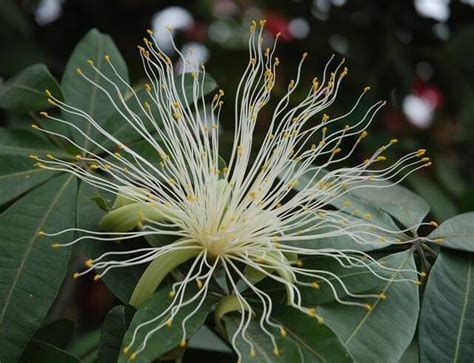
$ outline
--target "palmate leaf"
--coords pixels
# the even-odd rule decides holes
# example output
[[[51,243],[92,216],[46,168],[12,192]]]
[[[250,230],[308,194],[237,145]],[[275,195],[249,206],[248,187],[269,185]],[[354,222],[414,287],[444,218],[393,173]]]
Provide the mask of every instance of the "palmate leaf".
[[[420,317],[419,342],[421,362],[432,362],[436,361],[463,362],[473,361],[474,353],[474,254],[443,250],[438,257],[431,271],[425,290]]]
[[[385,293],[386,300],[379,298],[367,302],[372,304],[373,308],[369,311],[361,307],[344,306],[338,303],[333,303],[320,307],[319,312],[324,318],[327,325],[337,334],[356,361],[365,362],[397,362],[403,354],[411,342],[416,329],[419,307],[418,285],[410,281],[400,282],[386,281],[382,289],[374,290],[374,294]],[[394,279],[401,278],[417,279],[415,272],[401,272],[402,269],[416,270],[413,255],[410,251],[406,251],[391,255],[383,259],[386,265],[395,269],[400,272],[393,272],[389,275]]]
[[[144,351],[139,354],[134,362],[140,363],[151,362],[170,350],[178,346],[183,338],[183,333],[181,325],[184,318],[198,306],[200,298],[181,309],[174,318],[171,327],[165,326],[150,337],[148,342]],[[133,333],[138,325],[154,318],[162,313],[169,305],[172,301],[169,295],[170,287],[168,286],[159,290],[148,300],[139,306],[128,329],[122,344],[122,351],[131,342]],[[193,335],[203,324],[212,307],[217,301],[216,297],[208,293],[202,305],[192,317],[187,320],[186,324],[187,338]],[[138,331],[135,348],[142,342],[146,333],[150,330],[145,328]],[[124,363],[129,361],[130,356],[134,351],[133,346],[127,355],[121,353],[118,362]],[[185,299],[190,297],[196,293],[196,289],[188,287],[189,291],[186,295]],[[163,318],[166,322],[167,317]]]
[[[24,70],[19,74],[5,83],[0,85],[0,108],[19,111],[26,111],[26,112],[43,110],[51,107],[47,100],[45,93],[45,88],[55,93],[58,98],[62,98],[61,91],[58,83],[55,78],[51,75],[46,66],[42,64],[34,64]]]
[[[0,155],[0,205],[12,200],[27,191],[52,177],[55,173],[34,167],[31,159],[20,156]]]
[[[83,182],[81,182],[77,196],[77,227],[88,230],[99,230],[99,222],[104,214],[104,211],[99,208],[93,200],[93,198],[98,196],[105,199],[110,206],[113,202],[112,198],[105,193]],[[116,268],[109,271],[103,278],[104,282],[114,295],[118,297],[123,302],[127,304],[138,281],[144,270],[145,266],[137,265],[123,268]],[[145,246],[145,242],[134,240],[129,240],[118,243],[109,241],[99,241],[92,240],[88,241],[84,241],[81,245],[86,253],[91,258],[96,258],[103,253],[115,250],[133,250]]]
[[[69,155],[56,147],[47,140],[36,134],[31,131],[0,128],[0,155],[17,155],[27,157],[31,154],[45,155],[45,154],[50,153],[60,157],[69,157]]]
[[[98,356],[98,363],[114,363],[118,360],[123,337],[129,326],[134,312],[134,308],[121,305],[113,308],[107,315],[101,329],[101,335]]]
[[[112,64],[127,84],[117,82],[118,89],[125,93],[129,81],[127,67],[120,53],[117,49],[112,39],[107,35],[101,33],[95,28],[87,33],[74,50],[67,64],[61,83],[65,101],[69,105],[73,106],[87,113],[99,123],[103,123],[115,110],[106,94],[78,74],[78,68],[88,77],[97,84],[116,96],[117,92],[113,86],[105,80],[87,64],[87,60],[93,61],[96,68],[112,80],[117,79],[110,65],[105,61],[104,57],[109,54]],[[85,118],[63,111],[63,118],[77,126],[88,136],[96,139],[99,133]],[[94,147],[88,140],[77,131],[72,131],[73,137],[76,142],[87,149]]]
[[[2,272],[0,276],[0,301],[2,302],[0,312],[0,361],[12,362],[18,359],[30,338],[38,328],[54,300],[66,273],[70,253],[69,249],[52,250],[50,246],[51,242],[46,237],[42,237],[37,233],[43,230],[56,232],[74,226],[75,208],[76,182],[73,176],[61,176],[53,179],[35,190],[14,204],[0,216],[0,264]],[[73,236],[66,234],[58,237],[57,241],[67,241]]]
[[[49,343],[38,340],[32,339],[29,343],[23,355],[19,361],[21,363],[27,363],[31,362],[40,363],[49,363],[53,362],[70,363],[83,363],[80,359],[76,357],[72,354]]]
[[[474,252],[474,212],[468,212],[454,217],[444,222],[429,235],[428,238],[436,240],[437,239],[442,239],[442,246],[459,250]]]

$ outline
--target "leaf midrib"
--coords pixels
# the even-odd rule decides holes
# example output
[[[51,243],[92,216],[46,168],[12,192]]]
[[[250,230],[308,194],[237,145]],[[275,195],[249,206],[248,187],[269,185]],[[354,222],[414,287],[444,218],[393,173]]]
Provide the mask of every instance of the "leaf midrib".
[[[457,337],[455,347],[455,353],[453,358],[453,362],[457,362],[458,361],[460,342],[461,342],[462,332],[464,326],[465,320],[465,315],[466,313],[469,294],[471,281],[472,261],[472,259],[469,259],[469,264],[467,276],[466,289],[462,310]]]
[[[372,309],[367,312],[359,323],[355,328],[351,335],[344,341],[344,345],[347,345],[357,333],[361,328],[364,324],[365,322],[374,311],[381,299],[377,297],[377,299],[372,308]],[[405,258],[401,264],[397,267],[397,271],[392,275],[393,278],[387,284],[381,292],[381,293],[385,293],[394,281],[395,278],[400,272],[406,263],[410,255],[408,252]]]
[[[29,242],[26,250],[12,282],[11,287],[6,297],[5,302],[0,315],[0,323],[3,323],[5,316],[7,310],[10,304],[10,300],[14,290],[19,280],[20,274],[26,262],[26,260],[30,254],[32,250],[34,243],[37,239],[37,232],[41,230],[50,214],[53,208],[57,203],[62,195],[67,186],[75,176],[70,176],[65,182],[50,205],[37,227],[33,236]]]

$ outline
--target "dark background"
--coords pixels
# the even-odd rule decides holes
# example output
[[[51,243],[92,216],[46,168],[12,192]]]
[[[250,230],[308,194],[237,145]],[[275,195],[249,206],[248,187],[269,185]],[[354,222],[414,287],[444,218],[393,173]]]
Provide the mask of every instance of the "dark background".
[[[357,157],[362,157],[395,136],[401,141],[390,156],[392,160],[409,151],[425,147],[433,160],[433,167],[409,178],[406,184],[426,199],[431,206],[433,219],[441,221],[461,212],[474,210],[474,1],[422,0],[292,0],[253,1],[247,0],[147,1],[133,0],[57,0],[25,1],[0,0],[0,79],[7,80],[32,63],[45,63],[53,74],[60,79],[69,56],[77,43],[86,32],[94,27],[111,35],[129,65],[132,81],[139,82],[143,75],[136,46],[141,42],[147,28],[156,30],[165,25],[175,25],[174,37],[179,48],[192,44],[203,54],[207,69],[226,93],[227,107],[222,116],[224,145],[232,136],[232,101],[233,91],[248,60],[247,51],[248,26],[252,19],[266,18],[268,37],[281,31],[282,37],[277,52],[281,64],[274,93],[276,98],[284,92],[290,79],[294,78],[297,65],[303,52],[310,53],[302,74],[309,84],[314,76],[319,76],[324,65],[333,53],[340,58],[345,57],[349,71],[336,103],[329,112],[335,114],[342,112],[353,103],[365,86],[371,85],[370,101],[386,99],[388,104],[378,115]],[[76,315],[82,329],[93,333],[107,311],[115,302],[102,285],[82,282],[81,292],[74,292],[77,305],[69,308],[67,314]],[[10,127],[24,127],[24,115],[0,112],[0,125]],[[259,126],[262,131],[271,114],[268,106],[261,116]]]

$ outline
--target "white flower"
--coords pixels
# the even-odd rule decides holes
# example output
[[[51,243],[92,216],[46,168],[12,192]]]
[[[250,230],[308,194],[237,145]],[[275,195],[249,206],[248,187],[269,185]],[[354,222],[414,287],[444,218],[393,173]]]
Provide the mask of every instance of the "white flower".
[[[361,187],[385,188],[400,182],[409,174],[430,164],[424,150],[414,151],[387,167],[378,167],[386,160],[382,153],[397,141],[393,139],[381,147],[366,161],[351,167],[345,166],[377,112],[386,102],[379,102],[370,107],[361,120],[345,124],[345,119],[352,115],[369,88],[365,88],[353,108],[343,115],[331,118],[322,112],[334,102],[340,84],[347,71],[342,62],[334,67],[332,59],[327,63],[321,80],[314,79],[301,102],[295,102],[295,90],[300,86],[300,72],[306,53],[302,57],[295,80],[290,82],[286,93],[277,104],[262,144],[257,147],[253,136],[259,113],[268,102],[275,84],[278,59],[274,57],[275,47],[263,49],[263,22],[252,24],[249,42],[249,61],[238,87],[235,99],[235,132],[230,159],[224,168],[219,157],[219,117],[225,93],[220,90],[208,106],[203,94],[204,66],[196,64],[191,55],[187,59],[178,51],[185,69],[200,70],[192,73],[192,97],[185,98],[185,74],[176,84],[172,62],[154,41],[145,40],[145,47],[140,47],[140,53],[149,82],[145,87],[147,99],[139,99],[131,87],[127,90],[137,101],[133,112],[120,90],[124,83],[108,55],[104,58],[116,78],[109,78],[90,61],[90,71],[78,70],[79,76],[107,95],[126,123],[142,137],[162,159],[159,163],[113,136],[85,110],[75,108],[49,94],[50,102],[64,112],[83,117],[102,139],[107,137],[121,152],[110,151],[71,122],[43,112],[46,118],[65,124],[89,141],[87,150],[67,136],[36,126],[44,132],[65,138],[82,152],[74,161],[65,161],[50,155],[46,158],[35,157],[40,167],[72,173],[84,181],[117,196],[115,207],[103,220],[104,232],[78,230],[87,234],[61,246],[69,246],[85,239],[118,241],[142,236],[161,235],[173,236],[175,241],[167,245],[120,252],[109,252],[86,262],[87,268],[75,277],[97,270],[99,278],[112,269],[167,259],[178,264],[189,260],[193,261],[183,280],[173,285],[169,307],[152,320],[137,327],[134,337],[125,350],[133,358],[141,353],[153,333],[171,323],[181,307],[191,304],[201,305],[209,291],[210,283],[216,270],[224,271],[231,286],[229,293],[239,306],[241,323],[231,340],[235,348],[237,336],[241,336],[248,344],[251,356],[255,354],[254,346],[245,334],[255,311],[242,294],[243,285],[260,301],[259,325],[273,343],[275,355],[280,354],[275,338],[269,327],[277,327],[285,336],[285,329],[271,320],[272,300],[244,270],[242,266],[286,286],[287,304],[323,322],[314,308],[302,305],[301,287],[318,288],[321,281],[332,287],[338,302],[371,309],[371,305],[353,298],[384,298],[377,294],[352,294],[337,276],[328,271],[305,268],[303,259],[308,256],[329,256],[343,267],[364,266],[381,279],[388,279],[376,269],[391,270],[357,249],[318,248],[318,240],[344,236],[361,245],[381,239],[387,243],[412,243],[412,239],[398,240],[399,230],[388,230],[373,223],[369,214],[353,219],[349,201],[343,202],[350,191]],[[118,86],[114,94],[98,84],[96,78]],[[185,292],[191,283],[200,289],[194,296],[185,298]],[[136,335],[141,328],[148,331],[143,341],[136,341]],[[348,299],[340,299],[334,284],[345,290]],[[122,216],[130,217],[126,225],[113,225]],[[187,337],[185,320],[182,325],[183,343]],[[339,209],[329,207],[340,200]],[[62,233],[42,233],[47,236],[56,236]]]

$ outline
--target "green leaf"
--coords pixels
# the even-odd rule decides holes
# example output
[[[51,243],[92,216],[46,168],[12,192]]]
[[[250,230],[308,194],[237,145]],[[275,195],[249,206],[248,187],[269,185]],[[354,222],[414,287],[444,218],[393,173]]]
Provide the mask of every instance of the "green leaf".
[[[45,139],[38,135],[29,131],[12,129],[0,128],[0,154],[7,155],[17,155],[27,157],[31,154],[35,154],[39,156],[44,156],[49,153],[58,156],[69,156],[57,148]]]
[[[351,192],[351,194],[386,212],[395,218],[406,227],[412,227],[422,222],[429,211],[429,205],[425,200],[406,188],[400,185],[396,185],[388,187],[377,187],[387,185],[387,183],[378,183],[376,188],[370,187],[357,189]]]
[[[24,353],[19,362],[22,363],[34,362],[37,363],[49,363],[53,362],[70,363],[82,363],[80,359],[62,349],[57,347],[51,344],[34,339],[28,343]]]
[[[74,334],[75,328],[75,324],[72,320],[64,319],[60,319],[52,322],[42,327],[34,334],[33,338],[42,342],[50,344],[63,349],[72,341]]]
[[[443,250],[438,257],[431,271],[425,290],[420,318],[419,340],[420,344],[421,362],[433,362],[437,361],[450,362],[467,362],[472,361],[474,354],[474,254]]]
[[[113,308],[107,315],[101,329],[101,335],[98,356],[98,363],[114,363],[118,360],[123,337],[129,326],[133,316],[134,309],[121,305]]]
[[[0,195],[0,205],[10,201],[29,190],[52,177],[56,173],[39,168],[33,166],[33,162],[31,159],[20,156],[0,155],[0,189],[2,192]]]
[[[116,89],[87,64],[87,60],[93,61],[96,68],[107,77],[115,82],[121,92],[126,93],[127,85],[123,84],[116,76],[111,65],[107,63],[104,57],[109,54],[111,64],[128,85],[129,80],[127,67],[120,53],[110,37],[94,29],[85,35],[75,48],[68,63],[61,83],[65,101],[68,105],[73,106],[87,113],[99,124],[103,124],[108,117],[116,111],[107,94],[78,74],[77,69],[81,69],[84,75],[109,92],[114,100],[118,100]],[[89,121],[82,117],[63,111],[63,118],[77,126],[88,136],[96,139],[100,134]],[[73,134],[74,140],[87,149],[95,147],[82,135],[74,129]]]
[[[351,362],[352,360],[350,356],[337,336],[326,326],[322,324],[318,324],[315,319],[311,319],[305,314],[291,307],[281,307],[272,314],[272,320],[279,324],[283,325],[288,337],[301,349],[305,362]]]
[[[0,85],[0,108],[11,110],[31,112],[43,110],[51,107],[47,100],[45,92],[46,89],[55,94],[57,98],[61,99],[62,97],[59,85],[55,78],[51,75],[46,66],[42,64],[34,64],[26,69],[16,76],[5,83]]]
[[[312,306],[325,304],[336,300],[333,288],[336,292],[338,297],[344,300],[347,296],[347,293],[338,282],[338,279],[342,281],[350,293],[356,294],[365,292],[376,289],[382,290],[385,282],[373,274],[368,268],[355,266],[349,267],[342,267],[334,258],[326,257],[311,257],[303,260],[305,269],[320,270],[333,273],[336,276],[326,276],[328,282],[321,280],[317,280],[303,276],[298,278],[300,281],[309,283],[316,282],[318,287],[316,288],[301,286],[299,288],[304,306],[308,305]],[[264,291],[268,293],[275,294],[281,298],[286,292],[285,286],[267,277],[259,286]],[[380,275],[385,276],[388,274],[382,268],[375,264],[371,264],[370,267]],[[383,261],[390,260],[390,256]],[[332,283],[332,287],[328,284]]]
[[[468,212],[454,217],[444,222],[427,237],[430,239],[442,239],[442,246],[459,250],[474,252],[474,212]]]
[[[57,232],[74,226],[76,185],[75,176],[61,176],[53,179],[15,203],[0,216],[0,265],[2,269],[0,276],[0,300],[2,304],[0,311],[0,361],[12,362],[19,358],[27,342],[38,328],[54,300],[66,273],[70,252],[69,248],[54,250],[50,247],[51,242],[49,238],[41,237],[38,232],[43,231]],[[57,237],[56,241],[69,242],[72,238],[72,234],[67,233]]]
[[[372,310],[367,310],[361,307],[348,306],[337,303],[331,303],[318,309],[320,315],[324,317],[326,323],[340,338],[347,349],[356,360],[362,362],[397,362],[410,344],[415,333],[419,308],[418,286],[412,281],[397,282],[393,281],[386,281],[382,289],[374,290],[374,294],[384,293],[387,299],[378,298],[373,301],[362,301],[362,303],[372,303]],[[414,271],[416,268],[412,252],[407,251],[395,254],[383,259],[386,265],[397,270],[390,274],[392,279],[408,278],[415,281],[418,277]],[[405,269],[413,270],[413,272],[401,271]]]
[[[278,347],[279,355],[275,355],[274,349],[275,349],[269,336],[260,328],[258,319],[254,319],[250,323],[246,331],[246,337],[253,344],[256,356],[252,357],[251,350],[251,346],[243,339],[241,334],[237,335],[235,341],[236,346],[241,355],[241,363],[295,363],[304,363],[304,358],[301,349],[295,344],[293,340],[288,337],[282,337],[278,329],[273,328],[269,328],[275,339]],[[223,319],[230,342],[239,326],[241,318],[239,314],[235,313],[224,316]]]
[[[96,363],[97,361],[99,341],[100,341],[100,329],[95,329],[84,334],[74,341],[72,345],[68,347],[68,351],[78,357],[81,361],[81,363]]]
[[[110,206],[113,202],[111,196],[85,183],[81,183],[77,197],[77,227],[89,230],[99,230],[99,222],[104,214],[104,211],[99,208],[93,200],[94,197],[104,198]],[[138,265],[130,267],[118,268],[110,270],[103,278],[103,280],[112,293],[120,299],[123,303],[128,303],[134,289],[144,270],[145,266]],[[81,244],[86,254],[91,258],[96,258],[105,252],[123,250],[129,250],[149,246],[141,240],[127,240],[122,242],[98,241],[86,241]]]
[[[200,301],[198,297],[195,301],[186,306],[181,308],[174,318],[171,327],[165,326],[154,333],[150,338],[145,348],[137,357],[135,362],[139,363],[150,362],[179,345],[183,338],[183,334],[181,323],[192,311],[196,309]],[[154,318],[162,313],[169,305],[172,301],[169,295],[170,285],[156,292],[149,300],[139,306],[139,307],[125,336],[122,346],[122,351],[131,342],[133,334],[137,326]],[[194,315],[187,320],[186,325],[187,338],[193,335],[203,324],[212,307],[217,301],[216,297],[208,293],[203,303]],[[150,331],[151,327],[138,330],[136,342],[130,349],[127,356],[122,353],[118,361],[120,363],[128,362],[130,356],[143,341],[146,334]],[[188,287],[188,291],[184,299],[188,299],[196,293],[196,288],[192,288]],[[165,321],[169,318],[166,315],[163,320],[157,321],[157,325],[161,322]]]

